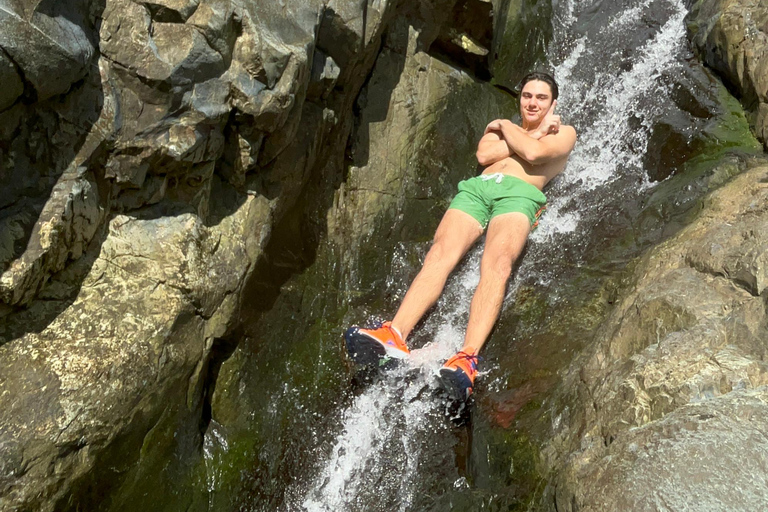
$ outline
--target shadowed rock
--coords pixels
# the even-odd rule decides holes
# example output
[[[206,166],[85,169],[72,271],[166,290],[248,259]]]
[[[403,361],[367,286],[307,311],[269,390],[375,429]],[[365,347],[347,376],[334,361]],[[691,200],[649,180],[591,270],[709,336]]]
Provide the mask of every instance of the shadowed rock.
[[[752,124],[758,136],[768,148],[768,5],[758,0],[703,0],[695,4],[688,18],[690,36],[703,61],[721,75],[723,79],[736,93],[743,103],[754,115]]]

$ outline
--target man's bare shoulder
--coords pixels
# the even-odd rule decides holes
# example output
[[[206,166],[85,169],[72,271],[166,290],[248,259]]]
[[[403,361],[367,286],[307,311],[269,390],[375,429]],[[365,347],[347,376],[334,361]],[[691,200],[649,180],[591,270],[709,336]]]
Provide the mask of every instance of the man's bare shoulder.
[[[569,125],[561,125],[556,133],[552,133],[547,135],[540,140],[557,152],[564,156],[568,155],[572,150],[574,148],[577,137],[576,131],[574,127]]]
[[[576,131],[574,127],[570,125],[561,125],[559,129],[558,134],[566,135],[567,136],[571,137],[576,137],[577,135]]]

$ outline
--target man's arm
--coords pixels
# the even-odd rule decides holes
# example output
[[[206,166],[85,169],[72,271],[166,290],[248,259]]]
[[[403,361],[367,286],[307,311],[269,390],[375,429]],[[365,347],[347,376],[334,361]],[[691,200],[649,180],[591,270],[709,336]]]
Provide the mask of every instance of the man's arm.
[[[487,166],[511,156],[514,152],[503,136],[499,124],[502,120],[496,120],[488,125],[485,133],[478,143],[478,147],[476,153],[476,157],[480,165]],[[548,134],[541,132],[528,133],[521,129],[523,134],[533,140],[539,140]]]
[[[549,134],[538,139],[532,137],[523,129],[507,120],[499,120],[499,132],[508,146],[510,153],[514,153],[531,164],[538,165],[567,156],[572,150],[576,141],[576,133],[572,126],[561,126],[557,132]]]
[[[480,165],[487,166],[510,156],[517,154],[533,165],[537,165],[570,153],[575,143],[575,130],[571,127],[565,127],[565,137],[560,137],[557,143],[549,144],[553,141],[546,136],[559,134],[561,123],[560,116],[555,114],[556,100],[554,100],[537,130],[533,132],[528,132],[507,120],[495,120],[487,126],[484,135],[479,142],[476,156]],[[529,141],[539,141],[544,138],[548,139],[544,145],[533,144],[529,145]]]
[[[480,165],[487,166],[511,156],[512,152],[509,146],[499,131],[487,131],[480,140],[476,153],[476,157]]]

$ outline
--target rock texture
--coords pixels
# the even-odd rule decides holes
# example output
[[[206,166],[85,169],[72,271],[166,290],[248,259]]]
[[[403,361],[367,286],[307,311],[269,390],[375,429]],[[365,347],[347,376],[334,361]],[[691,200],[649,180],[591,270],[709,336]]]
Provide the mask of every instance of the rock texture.
[[[745,510],[765,509],[768,505],[768,482],[764,476],[767,450],[765,420],[768,413],[768,273],[768,169],[762,161],[754,161],[750,168],[707,196],[697,217],[684,229],[637,261],[628,283],[608,318],[601,324],[591,345],[574,360],[547,406],[552,413],[541,459],[543,472],[549,475],[549,483],[539,506],[544,510],[570,511]],[[760,139],[766,144],[766,54],[768,12],[761,1],[699,0],[688,17],[689,34],[704,63],[713,69],[753,115],[751,124]],[[727,163],[712,175],[732,176]]]
[[[758,136],[768,148],[768,6],[759,0],[699,0],[693,7],[688,19],[690,36],[703,61],[721,75],[726,84],[736,91],[737,95],[754,116],[753,125]]]
[[[643,258],[634,272],[634,284],[601,328],[594,344],[573,364],[555,401],[552,437],[545,450],[545,463],[554,474],[547,499],[560,511],[593,510],[752,510],[768,507],[768,484],[762,470],[767,462],[765,418],[768,414],[768,365],[765,360],[768,349],[768,279],[768,167],[758,166],[739,176],[709,196],[697,220]]]
[[[327,216],[327,236],[305,269],[279,283],[279,291],[262,284],[249,293],[250,310],[242,313],[245,328],[244,339],[220,368],[218,383],[211,399],[211,416],[217,433],[238,450],[227,449],[210,437],[213,452],[225,461],[224,468],[243,458],[249,470],[245,484],[240,474],[227,474],[218,480],[212,494],[217,502],[224,499],[230,488],[245,487],[244,504],[256,501],[266,509],[301,510],[303,495],[290,496],[290,491],[299,488],[295,483],[314,474],[309,468],[319,448],[332,441],[338,410],[333,408],[350,393],[349,379],[339,335],[345,325],[363,320],[372,311],[382,312],[388,282],[406,282],[411,269],[396,262],[407,245],[415,255],[428,244],[459,180],[476,174],[475,145],[488,120],[515,111],[514,98],[420,50],[420,33],[407,24],[399,24],[389,33],[369,79],[355,104],[360,113],[350,143],[348,177],[333,194],[332,204],[317,214]],[[279,269],[299,265],[307,253],[304,227],[313,222],[311,213],[279,227],[285,241],[268,247],[268,259]],[[361,506],[367,510],[391,510],[397,498],[382,491],[375,504],[361,499]],[[326,428],[322,418],[334,411]],[[463,108],[472,101],[473,109]]]
[[[238,322],[258,282],[278,279],[268,249],[293,235],[295,220],[313,214],[303,233],[309,252],[326,231],[337,233],[353,226],[358,240],[393,205],[386,200],[403,186],[402,171],[423,155],[388,154],[402,140],[401,127],[427,144],[421,125],[429,126],[449,91],[475,85],[472,79],[425,54],[438,38],[447,61],[477,63],[475,47],[450,34],[489,34],[470,12],[490,13],[489,3],[442,0],[419,2],[160,0],[151,3],[122,0],[61,2],[26,0],[0,5],[0,81],[0,300],[0,502],[0,510],[207,510],[209,484],[202,461],[203,434],[211,422],[211,398],[223,359],[232,352]],[[369,107],[358,95],[376,67],[369,91],[391,92],[405,67],[411,84],[395,94],[400,122],[381,125],[388,103]],[[354,223],[329,225],[325,215],[335,200],[359,205],[345,210]],[[411,120],[408,95],[418,90],[429,98],[428,111]],[[449,26],[455,8],[466,12],[467,26]],[[381,156],[399,158],[397,166],[379,175]],[[354,159],[349,184],[344,186],[347,157]],[[493,111],[508,100],[495,91]],[[345,152],[353,129],[356,137],[350,156]],[[363,157],[371,139],[378,149]]]

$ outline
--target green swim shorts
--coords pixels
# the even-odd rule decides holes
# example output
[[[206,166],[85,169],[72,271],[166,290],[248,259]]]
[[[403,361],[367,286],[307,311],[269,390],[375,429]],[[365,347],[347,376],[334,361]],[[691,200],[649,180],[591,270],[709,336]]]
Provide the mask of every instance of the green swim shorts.
[[[546,207],[547,198],[539,189],[519,178],[500,173],[485,175],[480,175],[461,181],[458,185],[459,191],[450,204],[449,209],[454,208],[469,214],[478,221],[484,230],[492,218],[505,213],[517,212],[525,214],[529,219],[533,230],[537,226],[539,217]]]

